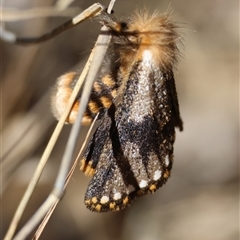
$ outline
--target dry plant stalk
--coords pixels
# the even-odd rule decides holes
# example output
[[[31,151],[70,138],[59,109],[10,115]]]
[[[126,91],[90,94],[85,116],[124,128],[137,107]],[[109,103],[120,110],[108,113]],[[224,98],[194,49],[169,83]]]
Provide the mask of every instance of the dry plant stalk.
[[[87,133],[86,137],[78,154],[66,178],[64,188],[65,190],[77,165],[80,157],[81,157],[88,143],[94,132],[94,127],[98,117],[98,115],[97,114],[89,129]],[[59,201],[59,198],[52,207],[51,207],[36,231],[34,236],[33,239],[36,240],[40,237],[50,218],[56,207]]]
[[[68,115],[85,78],[88,72],[90,65],[92,61],[94,50],[92,53],[75,87],[71,97],[65,110],[63,115],[58,123],[54,132],[50,140],[48,145],[45,150],[37,168],[31,181],[16,211],[7,233],[4,239],[5,240],[13,239],[12,238],[22,215],[33,192],[44,168],[52,150],[59,136]],[[38,211],[22,229],[20,232],[14,239],[24,239],[32,230],[35,226],[43,217],[46,211],[48,219],[52,215],[47,213],[53,205],[57,203],[59,199],[62,194],[62,189],[54,189],[52,196],[50,194],[48,204],[45,204],[42,212],[40,208]],[[90,70],[89,74],[92,79],[91,83],[87,83],[88,91],[85,91],[87,96],[90,96],[91,87],[98,70],[99,69],[104,56],[101,52],[95,60],[98,61],[99,65],[98,68],[93,69],[92,74]],[[98,39],[97,44],[101,45],[105,45],[104,47],[106,52],[108,44],[105,43],[110,41],[110,37],[105,35],[105,42],[101,42],[104,39]],[[68,174],[62,174],[62,172],[68,172],[68,169],[64,169],[62,167],[59,174],[61,179],[64,179],[64,183],[67,175]],[[79,131],[75,131],[75,143],[70,145],[75,145],[77,137]],[[78,130],[80,129],[81,116],[79,121],[75,125],[79,124]],[[83,103],[82,108],[82,112],[85,111],[85,107]],[[71,157],[67,156],[67,161],[71,161]],[[73,167],[68,176],[70,177],[71,173],[75,167]],[[115,1],[111,1],[112,3],[111,5],[112,7]],[[63,184],[62,188],[67,186]],[[58,181],[58,177],[56,183],[58,185]],[[100,56],[100,63],[98,57]],[[66,184],[68,182],[66,179]],[[87,105],[87,102],[84,104]],[[84,89],[83,94],[84,96]],[[88,99],[88,97],[85,98]],[[71,164],[67,163],[69,165]]]

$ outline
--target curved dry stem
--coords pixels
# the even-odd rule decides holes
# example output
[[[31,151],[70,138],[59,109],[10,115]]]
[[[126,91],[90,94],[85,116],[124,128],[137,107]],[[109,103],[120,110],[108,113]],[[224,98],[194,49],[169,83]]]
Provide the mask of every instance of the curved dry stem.
[[[85,148],[89,142],[95,130],[94,129],[98,116],[98,114],[97,114],[88,131],[86,137],[77,157],[76,158],[67,176],[65,182],[64,188],[65,190],[73,173],[76,167],[80,157],[81,157],[83,153]],[[59,198],[49,210],[45,216],[43,220],[36,231],[34,236],[33,239],[34,240],[38,240],[41,235],[49,220],[59,201]]]
[[[20,10],[12,8],[1,8],[0,6],[0,10],[2,14],[1,19],[1,21],[8,22],[13,22],[21,20],[25,20],[33,18],[46,17],[53,17],[55,16],[60,17],[58,16],[67,17],[71,17],[78,13],[80,11],[78,7],[73,7],[66,9],[61,9],[57,7],[34,8],[31,9],[21,10]]]
[[[30,199],[39,179],[51,153],[61,132],[67,118],[78,93],[83,83],[87,73],[89,66],[89,62],[91,61],[88,61],[88,65],[86,64],[87,67],[85,67],[76,85],[70,98],[67,106],[53,133],[45,150],[41,158],[32,178],[18,207],[15,213],[7,233],[4,239],[5,240],[13,239],[12,238],[22,215],[26,207],[28,202]]]
[[[91,63],[93,58],[93,62],[98,63],[91,66],[92,70],[89,73],[87,79],[87,83],[84,88],[82,96],[83,100],[79,111],[78,118],[80,119],[80,123],[85,110],[94,80],[97,73],[100,67],[109,43],[110,41],[110,36],[102,36],[100,35],[96,44],[100,50],[97,54],[93,55],[93,50],[88,61],[73,91],[72,95],[66,108],[63,115],[57,125],[55,130],[43,155],[32,179],[21,201],[12,221],[8,231],[4,239],[7,240],[11,239],[15,231],[19,221],[34,190],[44,168],[52,150],[62,129],[66,119],[70,111],[78,93],[85,78],[88,72]],[[17,235],[14,240],[24,239],[41,220],[51,207],[58,202],[64,188],[65,181],[71,161],[73,153],[74,148],[76,143],[77,136],[80,130],[80,125],[77,120],[78,127],[75,123],[72,130],[77,129],[73,134],[71,133],[67,146],[56,182],[55,187],[52,192],[44,203],[33,216],[26,224]],[[47,216],[48,219],[51,215],[51,214]],[[110,7],[107,11],[111,11]]]

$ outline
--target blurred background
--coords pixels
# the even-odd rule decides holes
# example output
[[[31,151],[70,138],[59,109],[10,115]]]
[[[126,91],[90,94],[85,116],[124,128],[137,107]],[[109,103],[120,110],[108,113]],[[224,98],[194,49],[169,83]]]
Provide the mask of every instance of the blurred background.
[[[128,208],[120,212],[110,213],[93,213],[86,209],[83,200],[89,179],[77,168],[69,184],[64,197],[58,205],[40,239],[66,239],[135,240],[160,239],[165,240],[186,239],[203,240],[239,240],[239,63],[239,2],[235,0],[230,1],[218,0],[214,1],[162,0],[134,1],[118,0],[113,8],[118,17],[127,16],[138,7],[145,6],[151,10],[158,10],[163,13],[170,7],[174,10],[173,16],[183,29],[184,41],[183,56],[175,73],[181,112],[184,123],[184,132],[177,131],[174,164],[171,177],[165,186],[152,195],[147,196],[136,201]],[[89,20],[45,43],[26,47],[13,45],[1,41],[1,176],[1,200],[2,222],[0,231],[3,237],[5,233],[56,124],[56,120],[52,117],[50,103],[50,93],[58,76],[81,67],[90,53],[99,32],[100,26],[96,21]],[[48,195],[52,189],[71,126],[65,126],[38,185],[20,222],[20,227],[28,220]],[[21,36],[38,36],[53,29],[95,2],[91,0],[74,0],[65,16],[59,17],[37,18],[7,22],[5,27]],[[20,1],[10,0],[2,0],[2,7],[23,10],[34,8],[43,8],[53,6],[57,1],[45,0],[24,0]],[[100,2],[107,6],[109,2],[104,0]]]

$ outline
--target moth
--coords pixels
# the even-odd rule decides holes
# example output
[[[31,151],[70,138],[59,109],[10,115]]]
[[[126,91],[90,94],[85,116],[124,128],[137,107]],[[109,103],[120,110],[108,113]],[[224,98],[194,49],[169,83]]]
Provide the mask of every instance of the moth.
[[[129,17],[123,20],[116,20],[112,15],[102,14],[97,17],[99,22],[108,27],[108,34],[113,35],[100,71],[94,84],[82,122],[84,124],[90,124],[98,113],[100,123],[89,144],[80,163],[80,169],[88,176],[92,177],[86,192],[84,201],[87,208],[95,212],[116,211],[126,208],[134,199],[154,192],[166,182],[170,175],[173,162],[173,147],[175,139],[175,128],[184,129],[180,114],[177,93],[175,85],[173,70],[178,60],[180,54],[179,49],[181,38],[178,27],[168,13],[162,14],[155,12],[151,14],[146,10],[138,10]],[[52,99],[52,108],[56,119],[60,118],[79,76],[78,72],[71,72],[59,77]],[[74,105],[67,120],[68,123],[74,123],[81,99],[80,95]]]

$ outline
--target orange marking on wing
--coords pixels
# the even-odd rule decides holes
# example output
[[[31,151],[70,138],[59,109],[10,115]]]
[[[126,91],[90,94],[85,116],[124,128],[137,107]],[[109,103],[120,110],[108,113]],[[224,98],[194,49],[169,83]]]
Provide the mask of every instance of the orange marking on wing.
[[[90,100],[88,104],[90,111],[95,114],[99,112],[99,108],[96,102],[95,102],[91,100]]]
[[[102,103],[105,108],[109,108],[111,106],[112,102],[112,100],[107,97],[104,96],[103,95],[100,99]]]
[[[103,90],[102,89],[98,82],[94,82],[93,87],[94,90],[99,93]]]
[[[116,89],[112,91],[111,94],[114,99],[117,95],[117,90]]]
[[[52,96],[51,103],[52,101],[52,110],[54,115],[57,119],[58,120],[60,119],[67,105],[72,93],[72,88],[71,84],[75,78],[76,74],[75,72],[71,72],[61,76],[58,80],[56,86],[56,88]],[[75,122],[79,108],[80,104],[80,100],[78,99],[77,99],[72,108],[67,119],[66,118],[66,123],[70,123],[72,124]],[[82,120],[82,124],[87,125],[91,124],[92,120],[92,116],[89,116],[85,113]]]
[[[102,82],[107,86],[110,88],[114,87],[115,86],[115,82],[114,81],[111,77],[110,75],[106,75],[102,78]]]

